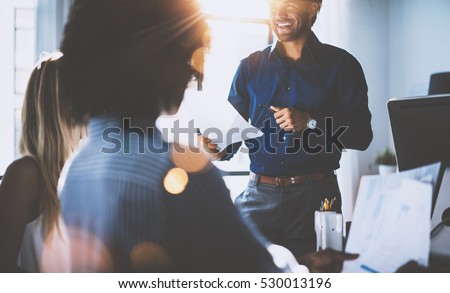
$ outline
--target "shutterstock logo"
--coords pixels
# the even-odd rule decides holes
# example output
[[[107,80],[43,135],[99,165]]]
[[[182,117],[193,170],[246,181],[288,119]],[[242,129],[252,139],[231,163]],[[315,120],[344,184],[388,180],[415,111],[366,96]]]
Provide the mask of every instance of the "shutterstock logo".
[[[313,155],[321,153],[332,153],[346,148],[340,139],[349,126],[340,126],[334,129],[332,117],[326,117],[324,130],[318,127],[314,129],[306,129],[300,132],[292,133],[283,131],[276,125],[272,125],[270,119],[266,120],[260,130],[264,135],[255,138],[259,131],[255,128],[249,128],[241,131],[237,128],[231,128],[225,133],[219,129],[214,127],[203,130],[202,136],[212,138],[214,143],[218,144],[233,141],[245,141],[248,148],[248,152],[253,153],[264,151],[265,153],[274,154],[281,152],[288,154],[293,154],[301,152]],[[148,152],[160,154],[169,152],[169,145],[162,140],[157,130],[153,127],[148,127],[144,128],[136,126],[131,126],[131,118],[124,118],[122,127],[109,127],[103,130],[102,134],[103,144],[101,152],[109,154],[122,152],[128,154],[134,151],[142,154]],[[182,135],[188,138],[188,146],[196,146],[197,138],[200,134],[197,128],[194,127],[194,120],[189,121],[187,127],[181,127],[178,119],[174,123],[174,127],[161,129],[162,137],[168,137],[170,132],[173,136],[174,141],[178,141]],[[175,145],[176,151],[181,152],[185,152],[186,148]],[[200,152],[199,149],[191,148],[190,152]],[[240,148],[242,152],[247,152],[247,149]]]

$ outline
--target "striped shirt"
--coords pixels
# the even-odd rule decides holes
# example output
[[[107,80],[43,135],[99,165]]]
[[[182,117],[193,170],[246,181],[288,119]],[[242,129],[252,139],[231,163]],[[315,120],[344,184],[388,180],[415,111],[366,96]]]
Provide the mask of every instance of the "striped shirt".
[[[122,120],[104,117],[95,117],[89,122],[88,129],[89,138],[70,166],[65,184],[61,194],[62,213],[71,237],[72,259],[72,271],[83,272],[128,272],[143,271],[166,272],[275,272],[280,271],[265,247],[263,238],[251,231],[244,222],[231,201],[228,190],[217,169],[208,162],[199,170],[190,170],[199,164],[199,155],[174,157],[174,145],[164,143],[161,134],[154,126],[139,134],[126,128]]]

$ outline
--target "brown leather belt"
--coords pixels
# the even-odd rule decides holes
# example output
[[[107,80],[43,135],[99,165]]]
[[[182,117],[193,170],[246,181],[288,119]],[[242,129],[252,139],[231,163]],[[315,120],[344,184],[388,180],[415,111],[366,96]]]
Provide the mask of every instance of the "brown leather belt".
[[[260,183],[269,184],[277,186],[284,186],[304,184],[308,184],[316,182],[321,181],[330,176],[334,175],[334,171],[328,171],[330,172],[316,173],[302,175],[290,177],[281,176],[277,177],[272,177],[263,175],[259,175],[252,172],[250,172],[250,179],[260,182]]]

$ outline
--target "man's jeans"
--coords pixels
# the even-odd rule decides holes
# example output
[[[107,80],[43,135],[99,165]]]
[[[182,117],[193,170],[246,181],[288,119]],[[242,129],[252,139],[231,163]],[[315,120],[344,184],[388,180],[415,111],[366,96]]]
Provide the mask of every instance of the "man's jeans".
[[[332,210],[341,213],[341,197],[336,176],[334,175],[328,177],[321,181],[307,184],[290,185],[285,187],[261,183],[256,180],[250,180],[248,185],[244,192],[239,195],[235,201],[235,205],[238,207],[245,219],[256,225],[260,232],[272,242],[287,248],[297,257],[307,254],[316,250],[316,240],[314,228],[314,212],[320,209],[321,202],[327,198],[329,201],[336,197]]]

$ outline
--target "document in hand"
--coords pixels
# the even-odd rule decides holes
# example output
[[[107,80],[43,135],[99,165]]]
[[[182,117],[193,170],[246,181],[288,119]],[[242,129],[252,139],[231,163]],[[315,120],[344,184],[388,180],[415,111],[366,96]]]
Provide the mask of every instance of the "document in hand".
[[[203,135],[208,137],[214,143],[218,145],[218,149],[221,150],[225,148],[229,145],[237,142],[262,136],[263,134],[260,130],[248,123],[226,99],[213,99],[205,97],[197,93],[197,97],[189,97],[186,105],[193,117],[196,127],[198,127]]]
[[[354,261],[345,262],[343,272],[394,272],[401,266],[410,260],[414,260],[425,267],[428,263],[430,244],[430,220],[433,188],[432,184],[435,180],[439,171],[439,163],[429,166],[400,173],[381,176],[362,176],[351,228],[346,247],[347,252],[360,254],[359,258]]]

